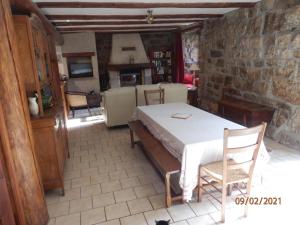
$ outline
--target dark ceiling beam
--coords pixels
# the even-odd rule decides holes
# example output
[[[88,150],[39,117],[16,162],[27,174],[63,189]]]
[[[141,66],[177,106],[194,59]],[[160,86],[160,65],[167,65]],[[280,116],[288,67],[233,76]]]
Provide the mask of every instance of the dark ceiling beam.
[[[114,30],[130,30],[136,29],[134,30],[143,29],[151,29],[155,30],[160,29],[176,29],[180,27],[178,26],[165,26],[157,27],[151,26],[153,27],[147,26],[143,26],[125,27],[120,27],[112,26],[110,27],[74,27],[62,28],[58,28],[58,30],[62,32],[67,31],[96,31],[107,30],[105,31]]]
[[[148,24],[146,20],[142,21],[95,21],[91,22],[87,21],[81,22],[54,22],[52,23],[56,26],[75,26],[92,25],[96,26],[103,25],[144,25]],[[177,24],[188,23],[201,22],[201,20],[197,19],[190,20],[186,19],[188,20],[164,20],[162,21],[154,20],[152,24]]]
[[[36,4],[41,8],[126,8],[130,9],[149,8],[248,8],[252,7],[257,3],[249,2],[225,2],[205,3],[201,2],[197,3],[171,3],[173,2],[165,3],[156,3],[136,2],[40,2]]]
[[[37,6],[38,5],[34,4],[31,0],[10,0],[11,6],[13,11],[16,12],[29,13],[29,14],[33,13],[37,15],[41,21],[47,33],[52,36],[56,41],[57,44],[63,44],[63,38],[60,34],[45,16]]]
[[[46,15],[49,20],[134,20],[145,19],[146,15]],[[223,14],[176,14],[172,15],[172,14],[168,15],[164,14],[166,15],[154,15],[155,20],[156,19],[181,19],[202,18],[218,18],[223,16]]]

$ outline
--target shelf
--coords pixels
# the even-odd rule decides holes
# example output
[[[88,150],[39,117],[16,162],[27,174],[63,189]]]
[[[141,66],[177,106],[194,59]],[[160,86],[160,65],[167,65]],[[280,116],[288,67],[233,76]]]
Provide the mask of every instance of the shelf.
[[[154,67],[155,66],[151,63],[141,63],[137,64],[109,64],[107,68],[110,71],[118,71],[126,69],[145,69]]]
[[[95,56],[95,52],[79,52],[75,53],[63,53],[62,56],[67,58],[70,57],[90,57]]]

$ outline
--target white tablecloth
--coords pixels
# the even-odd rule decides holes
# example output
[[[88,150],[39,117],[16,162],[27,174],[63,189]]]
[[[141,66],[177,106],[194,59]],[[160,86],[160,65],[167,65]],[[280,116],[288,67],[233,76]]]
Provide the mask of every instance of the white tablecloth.
[[[223,154],[223,140],[224,128],[233,129],[240,129],[245,127],[184,103],[172,103],[168,104],[145,106],[138,106],[134,118],[141,121],[157,139],[159,139],[169,152],[177,158],[181,163],[180,185],[183,190],[183,194],[184,200],[189,201],[192,197],[192,191],[197,185],[199,165],[203,165],[215,161],[222,160]],[[265,162],[269,160],[269,156],[263,143],[259,152],[258,161]],[[231,141],[230,148],[241,143],[250,142],[256,137],[252,137],[235,139]],[[187,119],[182,119],[172,118],[171,116],[177,113],[189,114],[192,116]]]

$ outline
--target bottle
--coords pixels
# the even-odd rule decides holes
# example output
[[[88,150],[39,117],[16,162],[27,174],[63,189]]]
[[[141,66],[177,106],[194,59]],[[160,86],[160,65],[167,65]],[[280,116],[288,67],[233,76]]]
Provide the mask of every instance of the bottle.
[[[37,97],[36,95],[32,97],[28,97],[29,106],[30,114],[33,116],[37,116],[39,113],[39,109],[37,101]]]

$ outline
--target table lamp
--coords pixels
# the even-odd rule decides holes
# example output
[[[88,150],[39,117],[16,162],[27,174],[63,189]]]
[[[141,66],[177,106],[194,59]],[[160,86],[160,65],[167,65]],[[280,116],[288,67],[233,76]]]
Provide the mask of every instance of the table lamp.
[[[196,71],[199,71],[200,69],[198,65],[199,64],[192,64],[189,69],[191,70],[189,71],[193,71],[193,77],[194,75],[193,80],[193,85],[195,85],[195,83]]]

